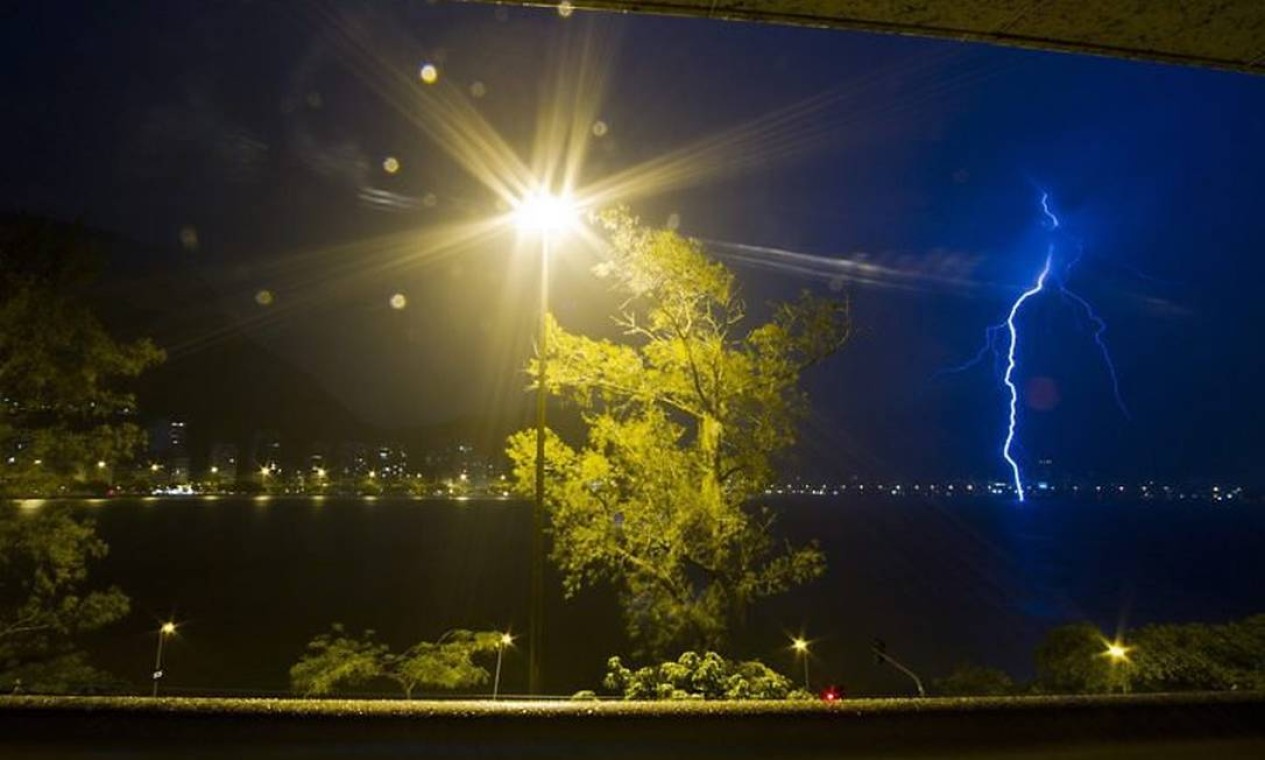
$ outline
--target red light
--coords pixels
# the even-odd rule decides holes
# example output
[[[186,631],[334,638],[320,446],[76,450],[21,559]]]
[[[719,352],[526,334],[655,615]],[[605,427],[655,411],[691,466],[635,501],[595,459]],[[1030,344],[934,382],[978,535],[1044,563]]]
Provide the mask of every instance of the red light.
[[[821,692],[820,697],[823,701],[831,702],[838,701],[842,696],[841,692],[834,686],[830,686]]]

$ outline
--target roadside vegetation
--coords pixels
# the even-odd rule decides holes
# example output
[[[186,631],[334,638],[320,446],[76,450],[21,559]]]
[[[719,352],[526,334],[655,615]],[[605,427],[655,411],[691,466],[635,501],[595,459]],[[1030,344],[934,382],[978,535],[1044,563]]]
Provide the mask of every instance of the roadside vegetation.
[[[415,690],[463,690],[487,684],[493,678],[488,669],[475,661],[476,657],[496,656],[507,644],[502,632],[455,629],[446,633],[434,642],[422,641],[399,653],[391,653],[387,645],[376,642],[374,631],[368,630],[358,637],[349,634],[341,624],[334,624],[329,632],[317,636],[309,642],[303,655],[290,669],[291,686],[295,693],[303,697],[328,696],[371,685],[375,681],[390,681],[398,687],[405,699],[412,699]]]

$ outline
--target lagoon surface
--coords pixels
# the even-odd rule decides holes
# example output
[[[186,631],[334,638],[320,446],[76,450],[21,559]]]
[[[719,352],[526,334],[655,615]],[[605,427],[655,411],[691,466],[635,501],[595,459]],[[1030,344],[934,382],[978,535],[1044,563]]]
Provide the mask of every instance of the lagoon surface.
[[[1021,678],[1031,674],[1031,651],[1048,627],[1087,618],[1108,630],[1172,620],[1224,621],[1265,610],[1265,505],[1194,502],[1029,502],[865,498],[851,497],[782,497],[769,502],[779,516],[777,529],[796,540],[817,537],[828,556],[828,573],[811,585],[757,607],[727,653],[760,659],[798,678],[802,672],[786,647],[787,635],[802,633],[815,641],[810,672],[814,687],[834,682],[853,695],[907,693],[910,685],[890,669],[874,665],[867,649],[874,636],[928,681],[966,660],[1004,668]],[[396,650],[456,627],[526,630],[531,504],[517,501],[220,497],[72,502],[94,517],[111,550],[94,577],[120,586],[133,598],[133,614],[89,642],[100,663],[145,689],[153,661],[154,629],[170,615],[181,623],[180,634],[168,643],[164,687],[171,693],[285,693],[288,669],[309,639],[337,620],[356,630],[371,628]],[[607,656],[628,653],[613,592],[598,588],[564,600],[557,578],[549,575],[545,651],[546,688],[555,694],[599,686]],[[522,692],[526,682],[526,651],[522,646],[506,655],[502,692]]]

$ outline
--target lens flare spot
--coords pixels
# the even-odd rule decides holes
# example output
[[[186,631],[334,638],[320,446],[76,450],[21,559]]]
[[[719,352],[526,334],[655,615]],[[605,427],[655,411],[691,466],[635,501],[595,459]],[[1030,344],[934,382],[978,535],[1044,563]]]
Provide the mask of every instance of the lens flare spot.
[[[681,219],[679,213],[674,212],[669,214],[665,225],[667,229],[675,231],[680,227]]]
[[[1025,402],[1028,407],[1037,411],[1050,411],[1057,407],[1062,399],[1057,382],[1052,378],[1045,376],[1036,376],[1028,380],[1025,389]]]
[[[390,297],[389,302],[391,308],[395,310],[403,310],[407,305],[407,298],[401,293],[396,293]]]
[[[382,166],[384,171],[389,174],[395,174],[399,171],[401,166],[399,160],[392,156],[387,158],[383,161]]]
[[[596,120],[592,126],[592,131],[593,135],[600,138],[606,135],[609,128],[606,122],[602,120]]]
[[[433,64],[427,63],[420,68],[419,77],[422,82],[429,85],[434,84],[438,81],[439,75],[437,67]]]
[[[436,206],[438,202],[437,196],[433,193],[426,193],[422,199],[422,205],[427,208],[432,208]]]
[[[196,228],[191,225],[186,225],[180,229],[179,234],[180,243],[183,248],[189,251],[196,251],[199,245],[198,233]]]
[[[257,291],[254,297],[256,303],[261,306],[269,306],[273,304],[274,300],[274,295],[269,289],[262,289]]]
[[[483,98],[487,93],[487,86],[481,81],[475,81],[470,86],[469,90],[472,97],[477,98]]]
[[[571,16],[574,10],[572,3],[567,0],[562,0],[557,7],[557,11],[560,17],[567,18]]]

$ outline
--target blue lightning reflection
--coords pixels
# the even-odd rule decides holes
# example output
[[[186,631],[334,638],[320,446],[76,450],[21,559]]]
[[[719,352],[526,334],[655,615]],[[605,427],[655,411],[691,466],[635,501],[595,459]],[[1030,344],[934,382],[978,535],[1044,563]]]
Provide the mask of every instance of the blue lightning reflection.
[[[1018,317],[1026,302],[1046,289],[1047,282],[1051,282],[1063,298],[1077,306],[1094,327],[1093,336],[1109,376],[1115,401],[1126,419],[1129,415],[1120,388],[1119,378],[1105,339],[1107,325],[1086,299],[1068,288],[1065,282],[1081,257],[1079,248],[1074,257],[1059,269],[1055,268],[1056,244],[1053,239],[1048,245],[1043,265],[1036,277],[1033,285],[1019,295],[1012,304],[1004,322],[986,327],[984,345],[971,360],[961,365],[948,369],[944,372],[959,372],[978,364],[991,354],[994,361],[994,372],[1008,395],[1008,412],[1006,433],[1002,447],[1002,456],[1011,471],[1013,487],[1018,501],[1023,503],[1027,493],[1022,474],[1022,468],[1014,456],[1019,418],[1018,409],[1019,393],[1014,381],[1019,339]],[[1043,224],[1052,234],[1063,225],[1052,209],[1049,192],[1042,192],[1040,204],[1044,217]],[[1003,361],[999,343],[1003,332],[1008,338]]]

